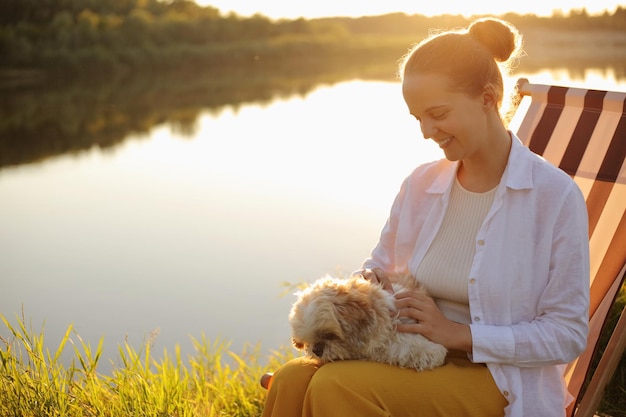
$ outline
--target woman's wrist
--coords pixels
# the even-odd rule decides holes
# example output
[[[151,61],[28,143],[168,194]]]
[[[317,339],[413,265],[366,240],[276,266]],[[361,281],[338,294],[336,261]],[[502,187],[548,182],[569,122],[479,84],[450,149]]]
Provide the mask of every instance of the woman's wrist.
[[[472,347],[473,347],[471,331],[469,324],[463,324],[454,322],[450,322],[453,324],[450,329],[449,334],[449,341],[445,344],[448,349],[458,350],[466,352],[472,352]]]

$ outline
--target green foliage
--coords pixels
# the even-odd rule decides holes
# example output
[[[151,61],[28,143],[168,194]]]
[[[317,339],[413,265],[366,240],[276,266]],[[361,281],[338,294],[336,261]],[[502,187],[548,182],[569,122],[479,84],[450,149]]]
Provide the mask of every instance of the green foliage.
[[[152,353],[152,340],[148,340],[139,351],[127,344],[119,347],[119,363],[110,376],[98,374],[97,369],[101,357],[103,340],[94,348],[84,341],[69,327],[56,350],[50,351],[46,345],[43,331],[37,334],[20,318],[15,326],[0,314],[0,318],[10,336],[0,339],[0,415],[29,417],[50,416],[80,417],[89,416],[165,416],[185,417],[200,416],[258,416],[262,408],[266,392],[259,385],[259,376],[293,357],[290,350],[274,352],[267,365],[260,365],[259,347],[245,348],[240,355],[230,351],[228,343],[218,340],[211,342],[203,335],[199,340],[193,339],[195,354],[184,361],[177,345],[173,354],[164,351],[160,360]],[[60,359],[63,351],[73,348],[74,355],[69,365],[63,364]]]

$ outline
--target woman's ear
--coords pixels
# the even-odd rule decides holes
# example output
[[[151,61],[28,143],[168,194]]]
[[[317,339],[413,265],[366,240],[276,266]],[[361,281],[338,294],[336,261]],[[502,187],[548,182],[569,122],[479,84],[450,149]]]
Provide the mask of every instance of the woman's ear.
[[[482,96],[482,103],[485,108],[492,108],[498,110],[500,99],[499,95],[497,93],[495,88],[491,85],[486,85],[483,91]]]

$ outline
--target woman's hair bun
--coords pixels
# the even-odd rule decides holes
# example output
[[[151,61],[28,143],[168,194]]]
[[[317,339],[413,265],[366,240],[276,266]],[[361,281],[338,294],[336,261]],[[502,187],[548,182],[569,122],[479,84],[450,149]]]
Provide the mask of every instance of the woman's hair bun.
[[[498,62],[505,62],[515,53],[521,49],[521,36],[516,28],[504,21],[492,18],[484,18],[474,21],[468,28],[469,35],[484,46],[494,57]]]

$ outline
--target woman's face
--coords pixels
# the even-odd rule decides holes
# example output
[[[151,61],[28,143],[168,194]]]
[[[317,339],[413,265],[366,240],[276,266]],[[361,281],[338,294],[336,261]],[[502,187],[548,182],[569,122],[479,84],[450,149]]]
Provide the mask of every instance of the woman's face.
[[[418,74],[405,77],[402,87],[403,95],[410,113],[419,121],[424,138],[434,140],[444,152],[447,159],[452,161],[461,160],[475,156],[482,151],[487,151],[487,115],[489,108],[483,95],[472,97],[463,92],[451,90],[448,76],[436,74]]]

